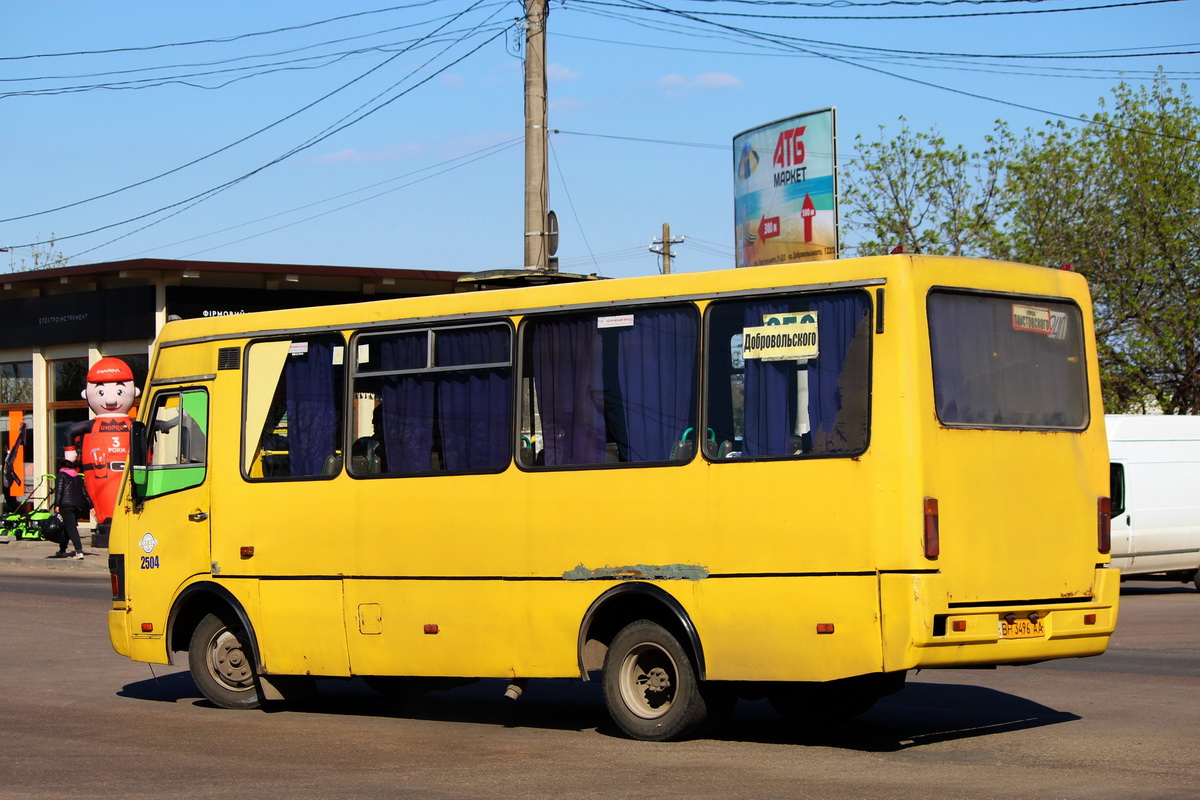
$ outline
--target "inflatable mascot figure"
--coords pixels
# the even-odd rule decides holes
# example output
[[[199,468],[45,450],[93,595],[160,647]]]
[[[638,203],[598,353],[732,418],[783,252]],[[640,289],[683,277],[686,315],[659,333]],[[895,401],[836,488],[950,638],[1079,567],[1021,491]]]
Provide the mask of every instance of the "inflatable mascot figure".
[[[106,540],[122,475],[126,467],[130,449],[130,437],[133,421],[129,414],[140,392],[134,381],[132,370],[123,360],[107,356],[93,364],[86,375],[87,384],[82,394],[95,418],[72,425],[66,432],[67,450],[79,442],[80,460],[86,488],[96,513],[102,537]]]

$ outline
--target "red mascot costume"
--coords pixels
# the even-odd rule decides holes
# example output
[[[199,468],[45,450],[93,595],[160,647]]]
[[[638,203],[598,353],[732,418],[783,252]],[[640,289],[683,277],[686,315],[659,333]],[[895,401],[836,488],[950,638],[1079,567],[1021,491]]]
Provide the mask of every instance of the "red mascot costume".
[[[133,421],[129,414],[141,391],[135,386],[133,372],[126,363],[117,358],[105,357],[93,364],[87,375],[87,385],[82,395],[95,415],[93,419],[73,425],[68,429],[66,441],[69,448],[81,437],[79,450],[85,484],[100,525],[97,545],[106,546],[108,529],[113,514],[120,483],[129,455],[131,430]]]

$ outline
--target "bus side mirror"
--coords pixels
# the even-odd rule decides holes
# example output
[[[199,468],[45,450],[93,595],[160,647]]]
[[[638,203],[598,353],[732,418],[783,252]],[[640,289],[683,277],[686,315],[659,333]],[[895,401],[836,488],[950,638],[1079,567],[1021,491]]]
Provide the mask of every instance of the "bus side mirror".
[[[145,495],[145,489],[147,478],[147,470],[145,466],[133,466],[130,475],[130,488],[134,501],[140,503]]]
[[[1125,483],[1125,476],[1123,464],[1119,463],[1110,463],[1110,485],[1109,496],[1111,500],[1111,517],[1115,518],[1126,512]]]
[[[144,500],[147,481],[147,454],[146,427],[142,422],[134,421],[131,427],[130,440],[130,454],[129,490],[135,503],[139,504]]]

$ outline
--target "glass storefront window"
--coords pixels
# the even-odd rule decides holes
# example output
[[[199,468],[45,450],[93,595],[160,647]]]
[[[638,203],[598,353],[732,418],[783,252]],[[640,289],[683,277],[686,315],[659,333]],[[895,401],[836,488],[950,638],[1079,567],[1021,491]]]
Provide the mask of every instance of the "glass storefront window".
[[[32,403],[32,362],[14,362],[0,364],[0,404],[19,404],[26,405]]]
[[[86,385],[86,377],[88,369],[88,362],[86,358],[56,360],[50,363],[50,402],[70,402],[74,401],[83,402],[82,394]]]

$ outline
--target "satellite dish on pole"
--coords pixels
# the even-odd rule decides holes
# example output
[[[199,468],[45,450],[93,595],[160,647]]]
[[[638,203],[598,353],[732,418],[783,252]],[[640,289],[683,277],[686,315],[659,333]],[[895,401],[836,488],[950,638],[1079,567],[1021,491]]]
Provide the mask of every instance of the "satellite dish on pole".
[[[552,256],[556,255],[559,237],[559,227],[556,213],[551,209],[547,215],[546,225],[547,241],[547,255]]]

